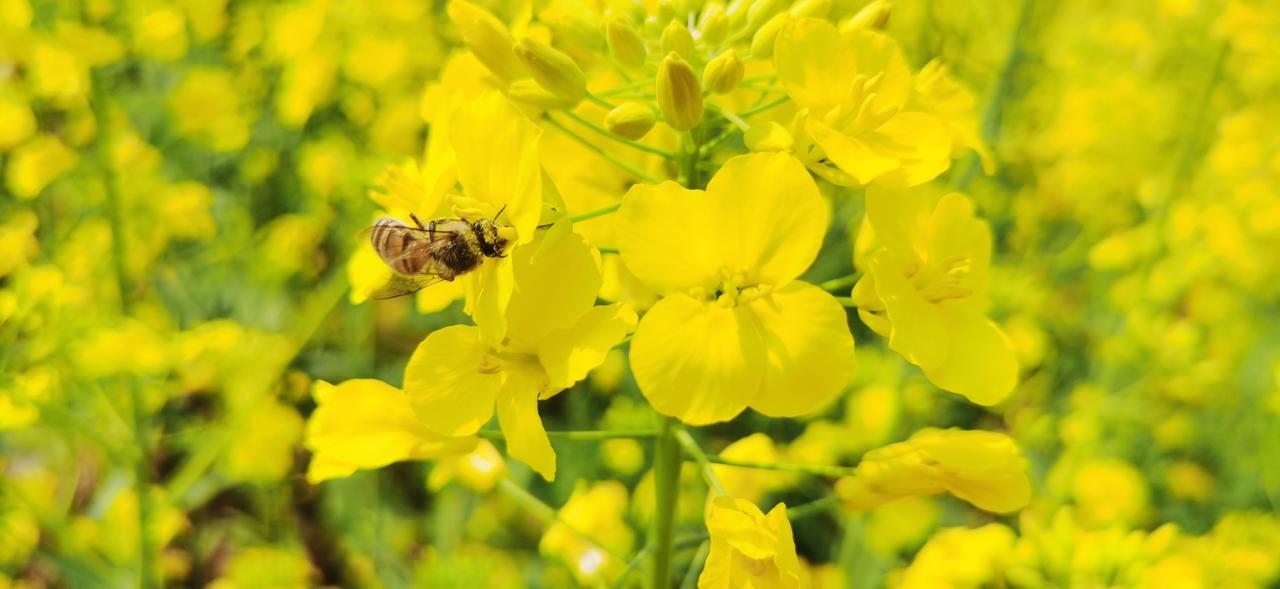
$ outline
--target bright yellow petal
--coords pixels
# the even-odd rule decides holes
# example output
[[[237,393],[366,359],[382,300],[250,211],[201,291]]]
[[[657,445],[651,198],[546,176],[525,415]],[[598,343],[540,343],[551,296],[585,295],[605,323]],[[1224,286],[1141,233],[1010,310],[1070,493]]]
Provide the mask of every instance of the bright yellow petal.
[[[927,234],[918,237],[930,255],[939,260],[962,258],[966,260],[966,270],[959,284],[983,300],[973,308],[985,312],[986,307],[985,294],[987,290],[992,243],[992,237],[988,223],[975,216],[973,205],[967,197],[957,193],[949,193],[939,200],[932,213]]]
[[[709,182],[707,194],[713,201],[716,225],[725,228],[717,232],[722,261],[730,271],[746,271],[745,284],[762,284],[782,285],[794,279],[807,269],[818,253],[827,227],[829,215],[826,203],[803,165],[791,155],[776,153],[758,153],[734,157],[727,161]]]
[[[854,64],[853,46],[842,38],[833,24],[821,19],[804,18],[791,21],[779,32],[774,49],[774,62],[779,79],[794,102],[803,108],[807,108],[819,115],[849,99],[854,77],[858,72]]]
[[[874,233],[875,240],[903,259],[914,263],[919,261],[926,251],[923,242],[927,237],[931,212],[927,196],[920,191],[903,191],[874,186],[866,190],[866,218]]]
[[[847,135],[842,131],[832,127],[814,117],[809,117],[805,126],[807,131],[814,141],[840,170],[850,175],[861,185],[869,184],[882,175],[899,167],[899,160],[891,154],[873,148],[857,137]]]
[[[951,139],[945,124],[936,116],[920,112],[905,112],[897,115],[878,128],[876,133],[870,141],[874,149],[884,144],[886,153],[891,153],[900,161],[898,168],[877,178],[876,182],[890,187],[906,188],[920,185],[934,179],[951,166]]]
[[[484,341],[495,346],[506,337],[507,329],[506,312],[514,291],[514,272],[511,257],[496,259],[488,259],[479,268],[462,278],[465,282],[464,288],[467,296],[467,311],[479,327]]]
[[[541,130],[500,93],[491,92],[458,109],[452,122],[451,141],[456,157],[458,178],[468,197],[490,203],[495,214],[503,208],[501,219],[518,230],[518,243],[526,243],[532,240],[541,215],[542,185],[543,180],[538,158],[538,146]]]
[[[657,411],[693,425],[701,425],[728,420],[739,414],[758,393],[764,376],[765,351],[760,336],[744,308],[724,308],[713,302],[698,301],[684,295],[676,294],[664,298],[654,305],[640,321],[631,345],[630,358],[634,375],[642,392]]]
[[[507,308],[508,334],[512,341],[524,347],[531,347],[551,332],[573,325],[594,303],[602,281],[592,248],[573,229],[571,223],[563,220],[547,230],[534,242],[513,252],[512,260],[516,289]]]
[[[795,281],[771,295],[752,302],[748,305],[760,324],[767,356],[763,387],[749,406],[770,417],[793,417],[813,412],[832,402],[848,385],[854,374],[854,341],[849,329],[844,308],[832,295],[808,283]]]
[[[719,220],[714,217],[710,201],[702,191],[688,190],[669,180],[657,185],[634,185],[626,194],[617,216],[617,239],[623,262],[632,274],[660,293],[686,292],[696,288],[712,289],[719,284],[722,262],[715,239],[704,237],[711,228],[718,227]]]
[[[775,532],[768,526],[764,515],[754,503],[738,498],[720,496],[713,499],[707,513],[706,526],[713,539],[725,541],[736,551],[752,559],[763,559],[775,556],[777,540]]]
[[[842,33],[842,42],[847,45],[856,62],[852,69],[868,77],[879,76],[878,81],[870,90],[876,94],[876,106],[881,108],[890,107],[901,108],[909,99],[914,83],[912,73],[895,40],[885,34],[861,29]]]
[[[445,281],[433,284],[417,292],[415,299],[415,307],[419,313],[435,313],[443,310],[453,303],[465,296],[464,281],[457,280],[453,281]]]
[[[377,468],[399,461],[465,453],[475,444],[475,438],[446,437],[428,432],[410,405],[408,396],[402,391],[377,380],[361,379],[346,381],[336,386],[319,380],[313,385],[318,406],[309,419],[306,428],[305,446],[314,453],[307,477],[311,483],[349,475],[356,470]]]
[[[535,376],[523,371],[504,372],[504,380],[497,399],[500,425],[507,444],[508,453],[514,458],[527,464],[549,481],[554,480],[556,468],[556,457],[537,410],[539,384]]]
[[[554,332],[537,344],[539,360],[546,372],[549,381],[548,392],[554,393],[569,387],[586,377],[589,372],[602,364],[611,349],[636,328],[637,316],[628,304],[618,304],[595,307],[580,317],[571,328]]]
[[[474,433],[491,418],[496,395],[501,383],[501,377],[496,371],[484,370],[487,348],[481,342],[478,328],[468,326],[450,326],[431,333],[417,348],[406,365],[404,388],[415,410],[429,429],[443,435],[465,435]]]
[[[804,574],[797,556],[791,524],[787,518],[787,509],[785,503],[778,503],[765,517],[768,527],[774,531],[776,539],[774,562],[778,569],[780,585],[786,587],[798,587]]]
[[[941,311],[940,316],[951,343],[946,361],[938,367],[925,371],[926,376],[940,388],[960,394],[977,404],[992,405],[1002,402],[1017,386],[1018,369],[1016,355],[1010,341],[996,325],[984,316],[965,309],[956,309],[946,301],[939,305]]]
[[[350,303],[354,305],[363,303],[377,290],[387,284],[392,272],[380,258],[370,243],[363,242],[356,250],[348,262],[346,268],[348,279],[351,285],[349,296]]]
[[[926,370],[932,370],[942,365],[947,359],[951,345],[939,308],[923,299],[915,287],[905,276],[906,266],[898,257],[887,251],[882,251],[871,258],[870,268],[875,277],[876,290],[885,306],[889,320],[892,325],[889,343],[890,348],[906,357],[910,361]]]

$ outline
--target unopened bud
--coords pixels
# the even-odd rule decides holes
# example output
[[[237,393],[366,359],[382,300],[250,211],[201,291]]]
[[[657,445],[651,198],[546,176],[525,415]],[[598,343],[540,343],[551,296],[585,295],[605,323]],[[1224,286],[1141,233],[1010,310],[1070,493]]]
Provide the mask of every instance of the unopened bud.
[[[607,114],[604,120],[604,126],[611,133],[622,138],[630,140],[638,140],[645,136],[652,128],[656,121],[655,114],[650,106],[637,102],[626,102],[615,108]]]
[[[832,0],[802,0],[791,6],[790,13],[793,18],[802,18],[806,17],[821,18],[825,17],[832,7]]]
[[[706,86],[711,92],[718,94],[728,93],[736,88],[743,78],[745,69],[743,64],[733,49],[729,49],[710,61],[704,69],[703,79]]]
[[[855,30],[883,30],[887,26],[892,10],[892,3],[887,0],[873,0],[841,25],[841,32],[847,32]]]
[[[525,70],[513,48],[513,39],[505,26],[495,16],[481,8],[465,0],[453,0],[449,5],[447,10],[463,41],[480,62],[495,76],[505,82],[510,82],[525,76]]]
[[[672,20],[663,31],[661,47],[664,53],[669,53],[674,52],[686,59],[692,58],[694,51],[694,41],[689,29],[678,21]]]
[[[515,50],[517,55],[537,83],[549,92],[570,104],[577,104],[586,94],[586,76],[573,59],[566,54],[534,39],[525,38],[516,43]]]
[[[612,16],[605,24],[606,41],[615,60],[624,67],[630,69],[638,69],[643,66],[646,55],[644,41],[634,27],[621,18]]]
[[[672,52],[665,57],[660,65],[656,83],[657,101],[666,121],[672,128],[682,131],[691,129],[699,123],[703,114],[703,105],[701,88],[695,70],[676,53]]]
[[[784,25],[791,20],[788,13],[782,13],[777,15],[755,32],[750,47],[751,56],[755,59],[764,60],[772,58],[776,39]]]
[[[559,109],[574,105],[560,96],[552,93],[533,80],[529,79],[522,79],[512,83],[508,88],[506,93],[511,99],[545,109]]]
[[[717,4],[709,4],[703,11],[700,17],[699,30],[700,37],[704,44],[711,47],[719,46],[728,35],[729,25],[729,19],[721,5]]]
[[[747,14],[747,26],[748,30],[757,30],[777,14],[783,10],[787,4],[789,0],[754,0],[749,7]]]

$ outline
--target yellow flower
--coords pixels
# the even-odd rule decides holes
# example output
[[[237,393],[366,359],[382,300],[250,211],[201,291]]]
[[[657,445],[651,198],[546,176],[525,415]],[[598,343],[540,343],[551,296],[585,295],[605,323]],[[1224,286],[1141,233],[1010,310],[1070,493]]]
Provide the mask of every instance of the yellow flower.
[[[1145,516],[1149,501],[1147,484],[1141,471],[1123,460],[1106,458],[1097,458],[1080,465],[1072,480],[1071,491],[1081,523],[1086,527],[1095,528],[1119,524],[1129,526],[1140,522]]]
[[[511,456],[528,464],[550,481],[555,475],[555,455],[537,412],[537,400],[546,399],[575,384],[603,362],[608,351],[628,334],[635,325],[635,312],[623,305],[593,306],[601,280],[593,250],[564,222],[552,227],[541,240],[512,252],[511,259],[514,280],[520,287],[511,298],[504,318],[509,326],[506,336],[495,345],[482,337],[483,326],[452,326],[431,333],[416,349],[405,370],[405,390],[429,429],[444,435],[472,435],[491,418],[496,403],[499,420]]]
[[[930,211],[928,197],[917,191],[898,192],[874,189],[867,192],[867,222],[880,246],[868,255],[869,270],[852,290],[862,320],[876,333],[889,338],[889,347],[917,365],[936,386],[965,396],[976,404],[993,405],[1005,399],[1017,384],[1017,363],[1014,348],[1002,331],[985,316],[991,251],[991,234],[987,223],[975,217],[971,201],[958,193],[945,194]]]
[[[634,544],[634,534],[624,519],[627,510],[628,498],[627,489],[618,481],[603,481],[591,485],[579,484],[568,501],[559,511],[556,521],[544,534],[539,544],[539,553],[549,556],[557,556],[566,563],[581,586],[591,586],[614,579],[627,565],[612,554],[629,554]],[[599,545],[585,538],[599,541]]]
[[[643,394],[658,411],[694,425],[729,420],[749,406],[770,416],[795,416],[814,411],[832,400],[848,384],[853,372],[854,344],[843,307],[827,292],[796,279],[816,257],[827,225],[828,209],[811,178],[794,158],[781,154],[755,154],[729,159],[711,180],[706,191],[684,189],[673,182],[634,186],[627,194],[618,215],[618,242],[624,264],[636,277],[663,295],[641,320],[629,352],[633,371]]]
[[[941,587],[974,587],[987,586],[1002,577],[1000,573],[1006,560],[1013,549],[1016,538],[1012,530],[1003,524],[993,523],[975,529],[953,528],[943,530],[931,538],[919,552],[902,577],[901,589],[933,589]]]
[[[894,40],[870,30],[852,30],[842,33],[832,24],[823,20],[804,18],[788,22],[778,34],[774,55],[778,76],[793,101],[802,109],[793,128],[800,144],[793,148],[810,169],[834,183],[847,186],[861,186],[873,183],[897,187],[915,186],[935,178],[950,166],[951,141],[945,124],[933,114],[907,109],[913,86],[912,75]]]
[[[315,381],[312,393],[318,406],[307,422],[304,445],[314,454],[307,472],[308,481],[314,484],[330,479],[349,476],[359,469],[377,469],[397,461],[425,459],[467,453],[475,444],[475,438],[443,436],[429,431],[410,405],[409,399],[403,391],[376,380],[359,379],[346,381],[336,386],[323,381]]]
[[[187,71],[182,80],[174,90],[169,100],[169,108],[175,120],[178,133],[189,139],[203,143],[215,151],[227,152],[242,149],[249,141],[252,121],[245,113],[241,103],[242,93],[229,71],[209,68],[194,68]]]
[[[972,93],[954,80],[940,60],[934,59],[922,67],[915,78],[913,104],[919,105],[920,109],[934,114],[944,122],[950,134],[953,145],[952,155],[960,155],[961,150],[970,149],[977,153],[985,171],[989,174],[995,172],[995,163],[979,133],[975,99]]]
[[[442,458],[432,470],[428,478],[428,488],[434,491],[442,488],[451,481],[456,480],[471,490],[482,493],[490,492],[500,479],[506,475],[508,469],[505,460],[489,440],[480,440],[472,451],[461,455]]]
[[[791,525],[786,516],[786,505],[780,503],[766,515],[755,504],[745,500],[721,496],[712,500],[708,509],[706,524],[710,535],[711,547],[703,570],[698,581],[698,589],[773,589],[804,587],[804,576],[796,554]]]
[[[21,199],[31,199],[36,197],[51,183],[72,169],[78,160],[76,153],[67,148],[58,138],[51,135],[40,135],[12,152],[7,162],[6,183],[14,195]]]
[[[21,144],[36,131],[37,126],[35,117],[27,103],[19,96],[7,92],[0,95],[0,154]]]
[[[847,507],[857,510],[866,510],[901,497],[924,496],[947,492],[984,510],[1001,513],[1016,511],[1028,503],[1031,491],[1026,462],[1013,440],[1006,435],[994,432],[925,428],[906,441],[883,447],[865,454],[857,467],[855,476],[842,478],[837,484],[837,491]]]
[[[770,491],[783,488],[793,483],[797,478],[794,473],[788,473],[722,465],[716,465],[712,468],[728,494],[752,502],[759,501]],[[769,463],[781,462],[780,455],[772,439],[763,433],[755,433],[727,445],[718,455],[724,458]]]

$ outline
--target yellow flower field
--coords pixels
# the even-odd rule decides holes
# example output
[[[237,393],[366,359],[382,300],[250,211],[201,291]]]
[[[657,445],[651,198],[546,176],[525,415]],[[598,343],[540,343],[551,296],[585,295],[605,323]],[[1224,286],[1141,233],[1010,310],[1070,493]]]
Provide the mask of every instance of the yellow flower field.
[[[1280,588],[1280,6],[1266,0],[942,0],[0,0],[0,589],[164,587],[823,589]]]

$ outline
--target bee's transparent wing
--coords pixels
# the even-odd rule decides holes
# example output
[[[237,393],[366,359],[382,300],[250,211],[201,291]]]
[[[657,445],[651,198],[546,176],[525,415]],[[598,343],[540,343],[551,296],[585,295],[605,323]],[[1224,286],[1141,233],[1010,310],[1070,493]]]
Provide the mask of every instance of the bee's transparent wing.
[[[394,274],[388,283],[371,294],[370,298],[379,300],[394,298],[411,294],[444,280],[441,276],[430,274],[424,274],[412,276]]]

